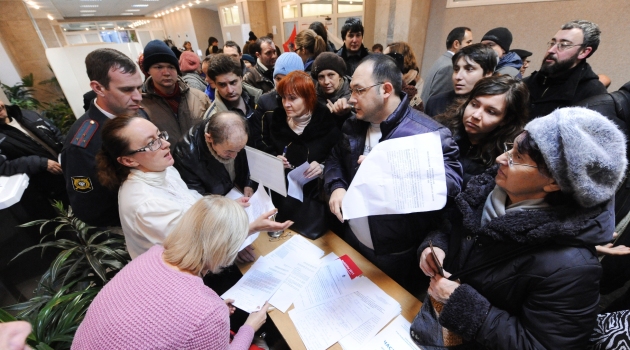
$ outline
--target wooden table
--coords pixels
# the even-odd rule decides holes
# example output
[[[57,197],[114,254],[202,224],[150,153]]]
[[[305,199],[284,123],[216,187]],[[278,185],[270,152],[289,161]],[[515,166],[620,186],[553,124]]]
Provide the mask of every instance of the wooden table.
[[[323,236],[312,242],[327,254],[333,252],[339,256],[346,254],[352,258],[352,259],[362,271],[363,275],[367,277],[389,295],[401,304],[402,316],[411,322],[419,311],[421,306],[421,302],[351,247],[339,237],[330,230]],[[268,313],[291,349],[306,349],[292,321],[287,313],[283,313],[277,310],[273,310]],[[266,255],[282,244],[284,240],[273,242],[269,242],[269,237],[265,232],[261,232],[258,238],[253,244],[256,256]],[[239,265],[239,268],[243,274],[250,268],[253,263]],[[329,349],[342,349],[340,345],[337,343]],[[299,233],[289,230],[285,230],[296,236]]]

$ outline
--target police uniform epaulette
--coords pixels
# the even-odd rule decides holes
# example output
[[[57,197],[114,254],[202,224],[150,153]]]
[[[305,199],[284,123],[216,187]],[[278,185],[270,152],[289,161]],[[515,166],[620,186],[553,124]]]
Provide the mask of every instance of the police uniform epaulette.
[[[95,121],[90,119],[91,120],[85,120],[76,133],[73,138],[71,144],[79,147],[86,148],[93,136],[99,128],[99,124]]]

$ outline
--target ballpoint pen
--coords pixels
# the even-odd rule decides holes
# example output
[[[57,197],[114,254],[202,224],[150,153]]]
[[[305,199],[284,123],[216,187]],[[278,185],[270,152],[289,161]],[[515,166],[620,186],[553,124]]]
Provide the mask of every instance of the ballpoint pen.
[[[289,145],[285,146],[282,154],[282,157],[285,157],[286,155],[287,150],[288,146]]]

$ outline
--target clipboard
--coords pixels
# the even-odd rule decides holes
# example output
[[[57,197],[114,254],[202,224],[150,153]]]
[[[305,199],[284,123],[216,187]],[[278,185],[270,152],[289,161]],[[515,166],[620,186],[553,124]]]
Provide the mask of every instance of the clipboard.
[[[287,196],[287,189],[284,168],[282,160],[274,156],[248,146],[245,147],[249,169],[251,179],[285,197]]]

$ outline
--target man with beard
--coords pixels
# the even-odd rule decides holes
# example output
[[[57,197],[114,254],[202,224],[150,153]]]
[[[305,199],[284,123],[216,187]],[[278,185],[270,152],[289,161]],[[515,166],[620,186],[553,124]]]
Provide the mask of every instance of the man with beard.
[[[243,81],[256,88],[262,90],[263,93],[270,91],[274,88],[273,79],[273,74],[275,63],[278,57],[275,44],[271,38],[267,37],[260,37],[253,45],[250,51],[254,51],[257,61],[256,65],[244,72]]]
[[[530,90],[530,117],[535,118],[547,115],[558,108],[576,105],[580,101],[589,97],[606,93],[606,89],[586,61],[597,49],[600,42],[601,31],[595,23],[583,20],[574,20],[563,25],[548,44],[548,50],[543,60],[540,70],[523,80]]]

